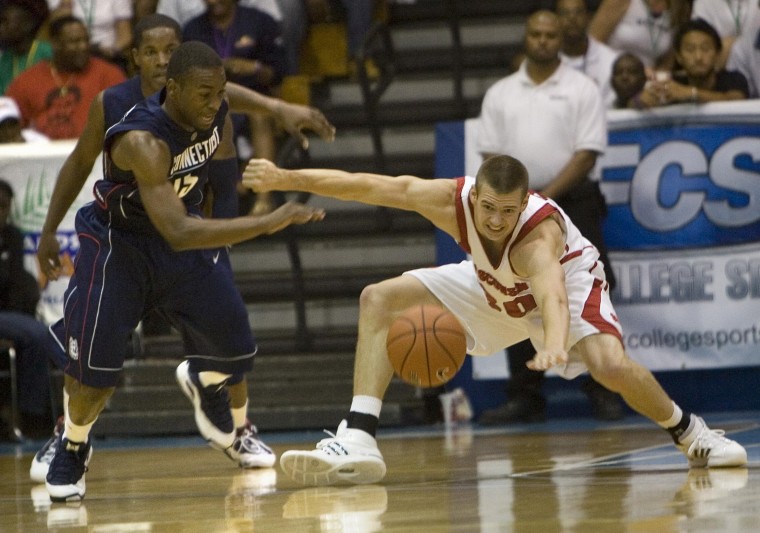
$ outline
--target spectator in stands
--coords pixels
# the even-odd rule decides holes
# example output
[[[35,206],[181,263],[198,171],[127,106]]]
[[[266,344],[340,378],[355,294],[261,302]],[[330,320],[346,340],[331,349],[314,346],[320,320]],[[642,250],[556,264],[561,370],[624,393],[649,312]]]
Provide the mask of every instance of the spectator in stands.
[[[49,43],[37,38],[37,34],[49,15],[47,4],[45,0],[6,0],[0,6],[0,94],[4,94],[13,79],[26,69],[41,61],[52,57],[52,50]]]
[[[486,93],[481,108],[481,130],[478,140],[478,148],[484,158],[500,154],[509,154],[523,162],[528,170],[531,188],[556,201],[566,212],[582,232],[600,251],[608,283],[614,284],[614,275],[610,268],[600,226],[607,209],[597,182],[590,178],[598,156],[606,147],[607,137],[604,107],[599,89],[591,79],[562,62],[559,55],[562,42],[559,18],[550,11],[539,11],[528,18],[524,44],[525,58],[517,72],[495,83]],[[528,340],[509,347],[508,358],[511,378],[508,384],[508,400],[506,404],[482,414],[479,421],[485,425],[518,421],[531,422],[544,420],[546,402],[541,392],[544,373],[530,370],[525,364],[535,355],[535,349]],[[583,387],[592,403],[594,414],[599,419],[620,419],[624,414],[618,397],[591,379]]]
[[[119,0],[47,0],[51,10],[51,20],[64,16],[75,16],[84,22],[89,35],[91,52],[94,55],[119,66],[126,73],[128,69],[128,53],[132,40],[132,28],[133,6],[131,1]]]
[[[21,116],[18,107],[13,99],[9,97],[0,97],[0,143],[21,143],[26,142],[49,141],[47,137],[30,128],[22,129],[21,124]]]
[[[686,102],[699,103],[747,99],[749,94],[749,90],[746,78],[741,73],[717,68],[722,42],[716,30],[708,23],[700,18],[690,21],[680,29],[675,38],[674,45],[677,60],[682,69],[673,72],[672,78],[663,81],[655,80],[646,85],[636,103],[642,107],[652,107]]]
[[[618,109],[635,108],[634,98],[640,95],[647,81],[645,69],[643,63],[639,57],[630,53],[623,53],[617,59],[613,65],[611,80],[611,85],[616,95],[614,107]]]
[[[46,325],[35,318],[36,305],[39,299],[39,291],[36,279],[24,267],[23,237],[20,231],[10,220],[13,191],[8,181],[0,179],[0,347],[13,346],[17,353],[17,380],[21,429],[27,436],[38,437],[45,435],[51,422],[48,357],[54,357],[61,363],[64,359],[63,351],[57,346]]]
[[[673,65],[672,38],[677,28],[689,18],[690,6],[687,0],[602,0],[589,25],[589,33],[595,38],[622,52],[630,52],[640,57],[648,69],[660,68],[668,69]]]
[[[280,25],[286,56],[287,65],[286,74],[291,75],[298,74],[299,69],[301,45],[305,37],[308,26],[308,19],[306,6],[304,0],[237,0],[240,6],[258,9],[265,12],[274,18]],[[206,8],[204,0],[152,0],[154,11],[171,17],[178,21],[183,28],[187,22],[203,13]]]
[[[562,47],[560,56],[565,63],[582,72],[594,80],[600,89],[604,103],[608,107],[612,107],[615,99],[615,95],[610,84],[612,66],[619,53],[608,46],[587,35],[589,15],[587,0],[556,0],[556,12],[559,18],[562,35]]]
[[[755,98],[760,97],[760,9],[753,9],[748,21],[742,34],[733,45],[728,59],[727,66],[728,70],[734,70],[742,73],[748,81],[750,97]]]
[[[183,28],[190,20],[199,16],[205,12],[207,8],[204,0],[153,0],[154,7],[154,11],[168,16],[175,19]],[[283,8],[283,3],[279,0],[236,0],[240,6],[258,9],[265,12],[275,19],[279,21],[283,18],[283,14],[289,15],[289,12]]]
[[[265,94],[275,94],[285,72],[286,62],[279,26],[273,18],[263,11],[238,5],[237,0],[205,0],[207,11],[188,22],[183,29],[183,37],[185,41],[195,40],[203,42],[213,48],[223,60],[228,80]],[[258,113],[246,115],[233,115],[238,156],[243,161],[247,161],[253,155],[274,161],[276,154],[275,125],[269,116]],[[255,214],[266,214],[274,209],[271,193],[257,196],[251,212]],[[240,191],[244,198],[251,193],[241,187]]]
[[[72,16],[63,16],[51,22],[49,30],[54,55],[50,61],[42,61],[20,74],[10,85],[6,94],[15,100],[21,111],[23,123],[54,140],[77,138],[84,129],[90,104],[101,90],[124,81],[124,73],[117,67],[101,59],[91,57],[87,29],[82,21]]]
[[[356,71],[361,60],[361,54],[365,39],[372,25],[375,7],[375,0],[342,0],[346,13],[347,39],[347,49],[349,57],[349,73],[351,77],[356,76]],[[365,60],[364,67],[369,78],[375,78],[379,76],[379,72],[371,57]]]
[[[753,11],[758,11],[758,2],[754,0],[727,0],[723,1],[707,0],[693,0],[692,19],[702,18],[712,25],[721,37],[722,41],[722,51],[718,63],[718,68],[723,68],[726,64],[731,48],[738,37],[743,33],[744,29],[750,26],[749,22]]]

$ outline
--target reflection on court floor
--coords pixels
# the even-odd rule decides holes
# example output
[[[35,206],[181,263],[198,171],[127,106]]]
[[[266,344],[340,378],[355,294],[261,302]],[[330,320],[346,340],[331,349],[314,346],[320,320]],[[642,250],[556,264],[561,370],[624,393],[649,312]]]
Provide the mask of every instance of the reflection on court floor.
[[[28,482],[28,465],[36,445],[0,447],[0,531],[35,531],[46,530],[114,532],[132,531],[307,532],[341,533],[462,531],[467,532],[621,532],[752,532],[760,530],[760,512],[755,510],[760,494],[760,417],[755,413],[734,413],[705,417],[712,427],[721,427],[748,449],[749,466],[738,469],[690,469],[664,432],[636,416],[614,424],[581,419],[487,429],[468,424],[448,430],[440,426],[381,431],[380,446],[388,465],[388,475],[382,484],[361,486],[302,488],[274,469],[240,470],[220,453],[202,445],[200,438],[176,439],[105,440],[97,443],[87,478],[87,497],[81,505],[51,505],[44,486]],[[271,434],[266,437],[278,453],[290,448],[310,448],[322,435],[313,432]]]

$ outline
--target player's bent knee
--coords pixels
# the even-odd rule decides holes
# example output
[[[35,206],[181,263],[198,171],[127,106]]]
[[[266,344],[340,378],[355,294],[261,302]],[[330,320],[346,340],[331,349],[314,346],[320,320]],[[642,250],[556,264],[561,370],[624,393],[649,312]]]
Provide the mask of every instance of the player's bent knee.
[[[603,385],[608,389],[614,392],[620,392],[626,388],[626,382],[630,379],[631,373],[631,369],[626,360],[613,362],[607,361],[595,367],[589,369],[594,379]]]
[[[370,310],[374,313],[388,313],[392,311],[394,299],[390,290],[382,283],[367,285],[362,291],[360,297],[360,307],[365,310]]]

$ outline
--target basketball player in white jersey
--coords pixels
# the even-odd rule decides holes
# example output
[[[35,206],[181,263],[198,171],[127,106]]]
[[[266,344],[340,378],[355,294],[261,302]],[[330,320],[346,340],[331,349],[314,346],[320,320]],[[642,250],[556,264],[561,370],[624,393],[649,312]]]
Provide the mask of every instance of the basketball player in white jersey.
[[[681,410],[669,397],[649,370],[629,358],[623,349],[621,329],[612,306],[598,251],[578,230],[554,201],[528,191],[528,172],[517,159],[502,154],[485,160],[475,177],[426,180],[411,176],[396,177],[323,169],[281,170],[265,159],[251,160],[242,181],[256,191],[295,190],[417,212],[454,238],[472,258],[461,263],[409,271],[398,277],[366,287],[361,294],[357,348],[354,371],[354,398],[347,418],[339,426],[335,436],[322,440],[313,451],[285,451],[279,464],[293,480],[314,486],[342,482],[377,483],[387,470],[374,438],[384,395],[394,373],[387,357],[385,340],[390,323],[411,305],[432,304],[448,308],[465,327],[469,355],[487,355],[530,337],[537,353],[527,365],[536,371],[554,368],[568,380],[587,370],[605,387],[620,394],[630,407],[667,430],[692,467],[744,466],[747,460],[745,448],[708,427],[701,418]]]

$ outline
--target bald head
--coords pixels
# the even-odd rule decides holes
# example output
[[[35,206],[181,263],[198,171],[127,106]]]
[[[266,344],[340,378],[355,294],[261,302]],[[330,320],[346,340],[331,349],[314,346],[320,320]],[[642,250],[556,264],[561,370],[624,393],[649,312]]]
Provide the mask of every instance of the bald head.
[[[560,21],[556,14],[547,10],[538,10],[527,19],[524,45],[526,58],[531,62],[535,64],[548,64],[557,62],[559,59],[559,52],[561,48],[561,38]]]
[[[527,20],[526,27],[530,27],[537,24],[544,23],[553,23],[557,25],[559,24],[558,17],[554,12],[547,10],[539,10],[531,14]]]

